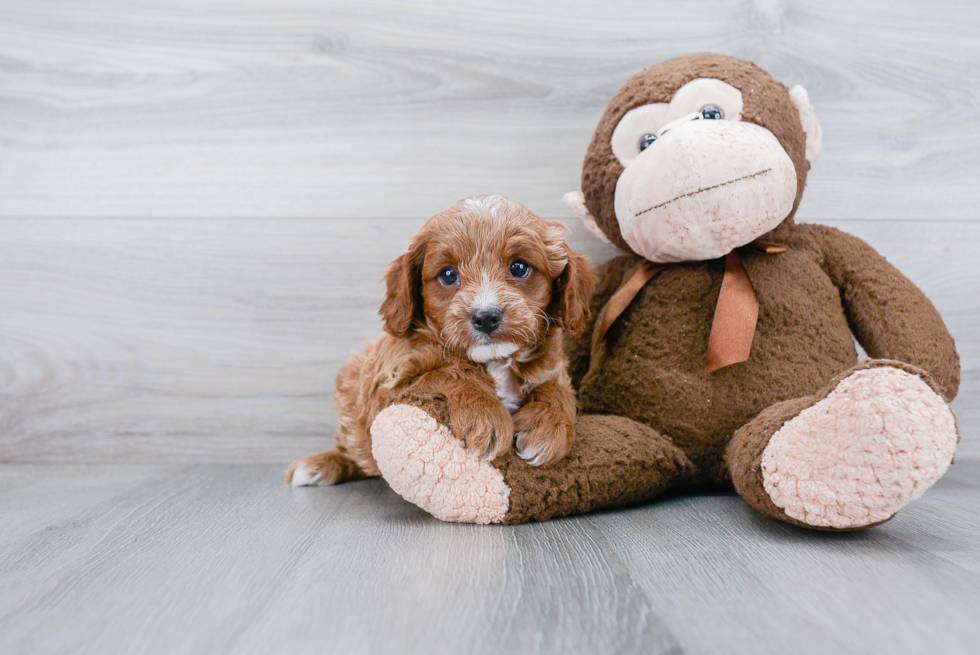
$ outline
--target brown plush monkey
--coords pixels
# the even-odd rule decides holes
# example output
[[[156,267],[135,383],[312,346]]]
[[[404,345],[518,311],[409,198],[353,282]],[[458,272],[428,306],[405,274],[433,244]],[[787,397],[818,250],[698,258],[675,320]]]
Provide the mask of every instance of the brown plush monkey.
[[[649,499],[670,488],[730,484],[757,510],[776,519],[819,529],[854,529],[882,523],[939,479],[950,465],[959,435],[948,403],[957,393],[960,363],[951,338],[935,308],[919,289],[862,240],[829,227],[793,223],[811,163],[821,151],[821,131],[804,88],[789,89],[750,62],[720,55],[694,54],[665,61],[635,76],[615,95],[599,124],[585,158],[581,193],[565,198],[596,235],[631,253],[605,263],[592,305],[595,318],[587,335],[567,346],[580,399],[575,441],[570,457],[553,467],[535,469],[512,454],[487,463],[469,455],[446,427],[445,409],[436,398],[410,397],[380,413],[373,427],[374,453],[384,477],[398,493],[444,521],[518,523]],[[852,334],[871,357],[859,364]]]

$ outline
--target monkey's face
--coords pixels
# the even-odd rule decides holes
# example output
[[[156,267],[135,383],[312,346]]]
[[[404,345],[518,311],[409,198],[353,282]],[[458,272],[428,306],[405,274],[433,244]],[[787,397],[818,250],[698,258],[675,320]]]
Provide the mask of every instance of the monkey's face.
[[[611,106],[595,138],[609,141],[593,145],[589,157],[606,157],[603,176],[585,176],[585,181],[608,186],[616,172],[614,194],[592,192],[594,204],[611,203],[613,212],[600,206],[600,228],[614,240],[620,239],[634,252],[657,263],[715,259],[768,233],[793,213],[805,178],[810,153],[815,158],[819,143],[810,149],[806,118],[810,118],[819,142],[819,132],[805,91],[800,86],[791,91],[749,63],[725,57],[701,55],[704,74],[681,84],[669,77],[676,90],[669,89],[648,71],[630,81]],[[733,74],[727,82],[707,74],[732,71],[733,62],[746,68],[747,80]],[[710,64],[722,61],[725,68]]]
[[[773,229],[791,212],[798,188],[794,164],[775,136],[760,126],[741,122],[742,98],[738,89],[715,79],[697,79],[681,88],[670,103],[646,104],[627,113],[616,127],[612,139],[613,152],[625,168],[616,185],[615,211],[623,238],[635,252],[652,261],[664,263],[717,258]]]

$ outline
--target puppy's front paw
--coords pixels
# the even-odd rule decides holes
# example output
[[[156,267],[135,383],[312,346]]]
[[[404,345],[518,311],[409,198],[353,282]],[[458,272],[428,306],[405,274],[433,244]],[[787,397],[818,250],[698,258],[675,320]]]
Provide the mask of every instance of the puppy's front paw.
[[[454,434],[465,443],[467,447],[486,460],[491,460],[510,449],[513,443],[514,427],[511,416],[499,401],[491,402],[468,399],[467,401],[453,404],[450,411],[451,416],[450,424]]]
[[[532,466],[548,466],[558,462],[568,455],[574,438],[574,428],[573,419],[543,403],[532,402],[521,408],[514,417],[518,455]]]

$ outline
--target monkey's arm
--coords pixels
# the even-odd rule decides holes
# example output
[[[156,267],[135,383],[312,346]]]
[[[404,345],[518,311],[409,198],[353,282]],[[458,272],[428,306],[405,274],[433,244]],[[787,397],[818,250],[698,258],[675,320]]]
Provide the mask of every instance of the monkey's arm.
[[[898,360],[918,366],[929,372],[940,386],[948,402],[956,396],[960,380],[960,361],[953,340],[936,308],[920,289],[863,240],[828,226],[799,225],[811,232],[822,248],[824,257],[824,268],[840,291],[842,303],[852,331],[870,357]]]
[[[590,366],[592,333],[599,314],[612,295],[617,291],[625,275],[642,259],[634,255],[623,255],[609,260],[597,268],[598,283],[590,302],[591,317],[585,331],[580,338],[576,339],[566,334],[564,349],[569,362],[568,370],[574,388],[578,390],[581,380],[588,371]]]

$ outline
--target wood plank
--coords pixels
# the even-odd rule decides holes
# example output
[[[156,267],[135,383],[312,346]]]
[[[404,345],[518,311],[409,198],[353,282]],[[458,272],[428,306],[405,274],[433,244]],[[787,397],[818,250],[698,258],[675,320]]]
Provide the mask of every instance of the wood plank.
[[[648,506],[593,515],[613,551],[623,560],[685,649],[691,652],[839,653],[974,653],[980,634],[975,608],[980,597],[980,552],[975,541],[978,527],[975,489],[959,484],[953,477],[977,478],[977,462],[958,463],[951,474],[888,523],[874,529],[852,533],[817,533],[763,518],[734,494],[683,496]]]
[[[159,478],[169,477],[187,465],[151,465],[140,463],[128,463],[124,466],[107,466],[99,468],[97,476],[87,465],[52,470],[30,465],[12,466],[7,464],[0,467],[0,546],[57,523],[67,521],[92,506],[109,503],[118,496],[127,494],[132,487]]]
[[[812,174],[800,218],[978,218],[980,191],[974,173],[980,160],[980,126],[973,115],[980,102],[980,14],[972,0],[933,1],[926,16],[918,0],[856,3],[847,0],[722,2],[595,3],[582,0],[483,3],[434,0],[423,3],[266,0],[148,2],[47,0],[6,0],[0,14],[0,216],[231,217],[360,217],[424,215],[470,194],[493,191],[519,198],[541,213],[562,216],[561,194],[578,187],[581,161],[595,125],[611,95],[630,75],[666,57],[697,51],[718,51],[755,60],[783,81],[807,85],[824,128],[826,147]]]
[[[0,497],[39,519],[31,530],[12,534],[6,527],[17,518],[0,511],[0,651],[7,653],[156,653],[383,652],[566,653],[570,652],[679,653],[972,653],[980,635],[975,609],[980,598],[980,551],[976,539],[980,502],[971,483],[980,473],[979,462],[962,462],[921,499],[883,526],[859,533],[815,533],[762,518],[733,494],[707,494],[669,498],[640,506],[521,526],[470,526],[440,523],[399,498],[377,479],[326,488],[290,489],[281,484],[278,467],[267,465],[0,465]],[[63,512],[50,512],[60,497],[86,493],[98,485],[113,492]],[[30,487],[24,481],[60,481]]]
[[[381,332],[376,312],[384,291],[380,279],[386,263],[401,253],[422,219],[322,220],[121,220],[2,219],[0,229],[0,460],[64,462],[119,460],[250,462],[283,462],[328,446],[337,422],[332,400],[333,377],[350,352]],[[957,339],[965,371],[963,388],[955,404],[964,438],[960,456],[980,456],[980,345],[974,327],[980,317],[974,244],[980,241],[980,224],[969,222],[902,222],[891,224],[867,221],[837,224],[876,245],[931,296]],[[571,244],[599,261],[613,253],[572,222]]]
[[[162,481],[158,476],[132,485],[125,498],[99,504],[18,539],[0,543],[0,651],[78,653],[261,653],[318,650],[341,653],[368,652],[565,653],[571,651],[641,653],[680,652],[621,561],[609,558],[604,538],[589,521],[516,527],[462,526],[438,522],[397,497],[379,479],[327,489],[291,489],[283,486],[276,466],[209,466],[191,467]],[[29,476],[52,475],[66,480],[69,492],[80,478],[112,476],[113,465],[74,466],[30,466]],[[44,508],[47,499],[6,485],[0,475],[0,488],[34,512]]]

